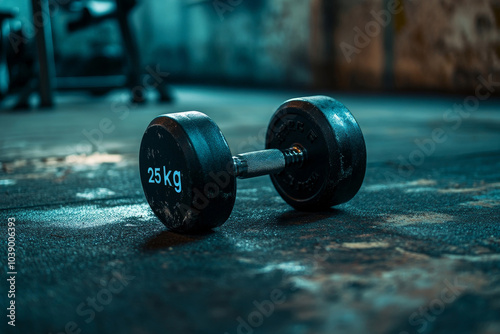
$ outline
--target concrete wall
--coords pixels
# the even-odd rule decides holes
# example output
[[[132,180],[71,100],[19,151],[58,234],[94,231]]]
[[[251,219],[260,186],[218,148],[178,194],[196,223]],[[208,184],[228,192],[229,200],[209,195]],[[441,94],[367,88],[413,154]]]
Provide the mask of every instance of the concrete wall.
[[[472,90],[477,83],[477,76],[498,75],[500,70],[500,2],[491,0],[444,0],[439,2],[423,1],[419,2],[405,1],[404,10],[396,27],[394,57],[395,80],[397,87],[404,88],[424,87],[432,89],[439,89],[443,87],[450,90]]]
[[[204,81],[219,81],[249,83],[288,84],[309,84],[311,80],[309,66],[310,6],[307,0],[284,0],[266,1],[262,0],[232,1],[237,5],[230,5],[228,1],[207,1],[192,5],[186,5],[186,1],[176,0],[161,2],[145,1],[141,12],[136,15],[136,23],[147,21],[147,25],[141,33],[141,41],[148,62],[159,62],[172,73],[186,76]]]
[[[339,23],[334,29],[336,53],[333,55],[338,81],[333,85],[342,88],[380,88],[413,90],[418,89],[463,92],[472,92],[479,83],[478,77],[486,78],[491,75],[500,79],[500,2],[496,0],[443,0],[439,1],[391,0],[379,0],[345,1],[340,2]]]

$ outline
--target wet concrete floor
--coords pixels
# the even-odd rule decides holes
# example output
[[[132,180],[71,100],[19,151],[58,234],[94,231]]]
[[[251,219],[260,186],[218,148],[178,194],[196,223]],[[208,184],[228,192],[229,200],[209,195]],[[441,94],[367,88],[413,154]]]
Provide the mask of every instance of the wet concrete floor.
[[[86,96],[61,95],[55,110],[0,112],[0,194],[3,277],[7,277],[7,219],[16,219],[16,327],[7,326],[7,283],[1,292],[2,323],[8,333],[87,333],[300,333],[500,333],[500,100],[484,100],[475,108],[463,108],[464,98],[417,95],[388,95],[329,93],[351,109],[364,132],[368,153],[368,166],[364,185],[354,200],[321,213],[296,212],[279,197],[268,177],[239,181],[235,208],[227,223],[205,235],[182,235],[167,231],[151,211],[143,195],[138,174],[138,149],[143,131],[154,116],[163,113],[190,110],[204,111],[218,123],[235,153],[263,148],[266,125],[276,107],[286,99],[312,93],[175,86],[176,103],[131,105],[120,92],[94,100]],[[98,130],[105,118],[108,125],[105,132]],[[436,130],[444,133],[437,142],[433,135]]]

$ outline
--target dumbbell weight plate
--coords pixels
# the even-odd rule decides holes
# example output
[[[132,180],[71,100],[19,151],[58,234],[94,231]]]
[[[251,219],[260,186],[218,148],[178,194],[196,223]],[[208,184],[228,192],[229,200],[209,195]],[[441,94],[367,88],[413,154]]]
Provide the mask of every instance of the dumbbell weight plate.
[[[279,107],[273,116],[267,131],[266,140],[266,149],[285,149],[295,146],[304,148],[307,156],[306,161],[301,165],[293,165],[288,167],[280,173],[271,175],[271,179],[278,192],[288,204],[299,210],[308,211],[322,210],[348,201],[357,193],[364,179],[366,164],[366,150],[363,135],[355,119],[346,107],[341,103],[332,98],[324,96],[316,96],[305,98],[298,98],[287,101]]]
[[[218,126],[205,114],[198,112],[185,112],[158,116],[149,125],[145,132],[141,143],[139,160],[141,181],[146,198],[156,216],[170,229],[183,232],[206,230],[220,225],[226,221],[230,214],[233,207],[236,193],[236,185],[234,173],[232,156],[228,145]]]

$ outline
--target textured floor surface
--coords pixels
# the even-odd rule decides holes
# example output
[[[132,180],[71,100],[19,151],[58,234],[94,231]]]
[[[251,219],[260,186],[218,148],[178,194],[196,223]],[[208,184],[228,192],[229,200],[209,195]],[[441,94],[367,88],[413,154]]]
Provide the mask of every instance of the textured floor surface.
[[[275,108],[284,100],[305,94],[300,92],[273,92],[175,86],[176,102],[172,104],[129,105],[120,93],[92,100],[84,96],[60,96],[54,111],[0,112],[0,196],[2,248],[0,261],[4,278],[7,274],[7,218],[16,219],[16,327],[6,326],[7,318],[1,315],[8,333],[87,333],[297,333],[500,333],[500,100],[488,100],[472,107],[457,97],[356,95],[343,93],[333,95],[354,113],[365,135],[368,152],[368,166],[364,185],[352,201],[328,211],[313,214],[294,211],[280,198],[267,177],[238,181],[238,197],[231,217],[223,226],[206,235],[180,235],[167,231],[150,210],[143,195],[138,174],[138,149],[143,131],[154,115],[173,111],[200,110],[212,117],[221,127],[234,153],[263,148],[266,125]],[[2,284],[0,309],[6,314],[8,285]]]

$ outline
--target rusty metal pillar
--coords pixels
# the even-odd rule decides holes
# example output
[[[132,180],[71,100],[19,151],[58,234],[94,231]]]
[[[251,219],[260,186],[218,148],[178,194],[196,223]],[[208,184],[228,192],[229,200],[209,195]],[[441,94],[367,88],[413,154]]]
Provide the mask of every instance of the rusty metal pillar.
[[[51,27],[51,23],[48,0],[32,0],[32,13],[35,30],[35,36],[37,51],[37,56],[39,68],[39,80],[38,87],[40,95],[40,107],[52,107],[54,103],[53,97],[55,74],[55,68],[53,52],[53,45]]]

